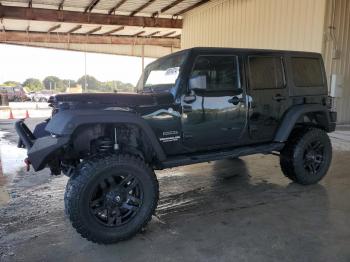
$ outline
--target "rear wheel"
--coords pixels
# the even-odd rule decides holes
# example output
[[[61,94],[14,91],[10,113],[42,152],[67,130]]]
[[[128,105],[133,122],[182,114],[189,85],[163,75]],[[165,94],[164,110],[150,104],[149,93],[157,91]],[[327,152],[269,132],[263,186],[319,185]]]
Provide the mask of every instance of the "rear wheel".
[[[307,128],[303,129],[294,130],[281,153],[280,160],[281,168],[284,174],[294,182],[305,185],[314,184],[321,180],[326,174],[330,165],[332,157],[332,148],[330,140],[327,134],[324,130],[316,128]]]
[[[67,185],[65,197],[65,203],[66,211],[71,221],[74,228],[85,238],[91,241],[99,243],[108,244],[113,243],[130,238],[145,226],[151,218],[157,205],[158,197],[158,183],[155,175],[152,169],[140,159],[129,155],[113,155],[105,157],[99,157],[86,161],[81,164],[77,174],[71,177]]]

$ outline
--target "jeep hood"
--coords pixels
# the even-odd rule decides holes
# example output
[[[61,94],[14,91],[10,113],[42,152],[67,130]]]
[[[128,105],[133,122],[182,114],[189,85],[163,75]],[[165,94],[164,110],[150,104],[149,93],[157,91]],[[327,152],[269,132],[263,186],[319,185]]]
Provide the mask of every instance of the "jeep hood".
[[[173,94],[167,93],[138,94],[134,93],[87,93],[83,94],[59,94],[52,98],[49,102],[56,108],[59,104],[66,104],[72,107],[77,108],[81,107],[82,108],[86,105],[98,107],[110,106],[125,107],[133,108],[136,107],[155,106],[159,105],[170,104],[174,102]]]

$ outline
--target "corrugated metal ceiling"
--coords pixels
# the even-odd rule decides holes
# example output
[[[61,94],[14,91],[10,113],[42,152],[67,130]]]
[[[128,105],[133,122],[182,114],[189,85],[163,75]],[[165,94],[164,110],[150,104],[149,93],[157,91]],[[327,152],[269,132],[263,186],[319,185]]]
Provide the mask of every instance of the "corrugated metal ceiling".
[[[160,0],[156,0],[135,15],[140,16],[150,16],[175,1]],[[115,14],[127,15],[140,7],[150,0],[128,0],[120,6],[115,12]],[[163,13],[158,16],[160,17],[170,17],[181,11],[194,5],[202,1],[200,0],[184,0],[173,7],[169,9]],[[92,0],[65,0],[63,4],[63,10],[80,11],[84,11],[86,7],[90,4]],[[121,1],[119,0],[100,0],[93,9],[92,12],[99,13],[107,13]],[[61,4],[62,0],[32,0],[32,7],[55,9]],[[0,1],[0,3],[4,5],[17,6],[28,6],[28,0],[6,0],[4,1]]]
[[[48,20],[33,19],[23,20],[19,17],[5,17],[0,20],[0,34],[2,34],[3,43],[9,43],[8,38],[4,34],[14,34],[22,32],[22,38],[18,37],[18,42],[10,42],[14,44],[38,46],[53,48],[76,50],[82,51],[107,53],[142,56],[141,51],[142,49],[145,56],[158,57],[177,50],[180,46],[180,41],[176,45],[177,38],[180,38],[182,31],[180,27],[172,28],[165,26],[159,27],[129,26],[122,26],[117,23],[112,25],[104,24],[64,22],[59,20],[52,22]],[[152,1],[148,0],[100,0],[88,12],[101,14],[122,15],[128,16],[133,15],[137,16],[167,18],[182,19],[182,16],[173,17],[178,13],[204,1],[202,0],[156,0]],[[51,40],[50,35],[64,36],[75,35],[84,35],[93,37],[105,35],[108,32],[107,36],[122,37],[128,36],[137,38],[168,39],[173,38],[174,41],[164,47],[164,41],[154,42],[150,45],[145,44],[143,50],[140,45],[130,44],[94,44],[89,42],[87,37],[85,43],[70,43],[69,37],[67,43],[57,43]],[[45,9],[84,12],[93,2],[93,0],[0,0],[0,5],[7,6],[33,8],[37,9],[41,8]],[[31,33],[47,33],[47,37],[43,34],[43,38],[41,42],[36,42],[29,37]],[[160,13],[163,8],[167,9]],[[134,13],[137,9],[140,12]],[[23,32],[29,33],[27,36]],[[117,9],[113,10],[117,5]]]

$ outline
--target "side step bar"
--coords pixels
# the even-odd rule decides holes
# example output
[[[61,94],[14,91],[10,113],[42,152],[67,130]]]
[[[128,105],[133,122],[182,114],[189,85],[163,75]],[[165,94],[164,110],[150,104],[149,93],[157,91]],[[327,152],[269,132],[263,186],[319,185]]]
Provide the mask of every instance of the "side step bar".
[[[280,151],[284,147],[284,143],[270,143],[268,144],[262,144],[260,145],[239,147],[229,150],[225,150],[215,151],[208,153],[201,153],[194,155],[185,156],[168,158],[166,161],[162,162],[163,168],[169,168],[184,165],[188,165],[198,163],[218,160],[228,158],[233,158],[248,155],[262,153],[267,154],[273,151]]]
[[[23,144],[25,148],[30,149],[33,145],[34,142],[36,138],[35,137],[28,127],[26,125],[24,122],[24,120],[20,120],[15,123],[15,129],[19,137],[18,147],[23,148]]]

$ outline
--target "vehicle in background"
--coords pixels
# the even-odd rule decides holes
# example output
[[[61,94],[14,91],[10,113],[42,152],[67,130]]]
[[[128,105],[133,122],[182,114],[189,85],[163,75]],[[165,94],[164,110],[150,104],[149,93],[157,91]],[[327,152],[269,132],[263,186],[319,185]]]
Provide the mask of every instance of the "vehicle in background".
[[[30,101],[35,101],[33,100],[35,95],[36,95],[36,92],[29,92],[27,93],[27,97],[28,97]]]
[[[6,94],[9,102],[21,102],[30,100],[30,99],[26,94],[22,86],[14,86],[16,87],[8,86],[0,86],[0,93],[2,94]]]
[[[31,100],[35,102],[48,102],[49,98],[54,95],[54,92],[49,90],[43,90],[39,92],[34,93]]]

